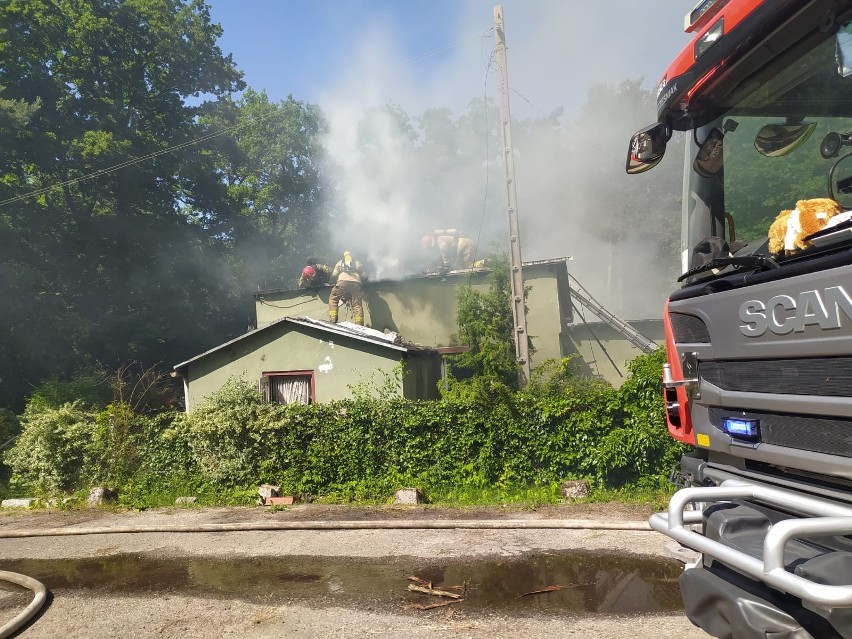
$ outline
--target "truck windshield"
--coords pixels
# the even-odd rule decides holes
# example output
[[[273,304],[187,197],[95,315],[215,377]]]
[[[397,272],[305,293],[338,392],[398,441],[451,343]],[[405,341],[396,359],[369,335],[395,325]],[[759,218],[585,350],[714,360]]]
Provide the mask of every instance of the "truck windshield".
[[[816,33],[802,39],[798,45],[762,67],[737,77],[735,70],[721,77],[712,86],[699,88],[696,98],[706,104],[711,102],[721,116],[691,132],[688,152],[693,160],[685,185],[685,212],[688,217],[689,245],[693,247],[702,239],[712,235],[755,243],[767,241],[770,228],[781,212],[795,209],[798,201],[819,198],[832,198],[845,208],[852,208],[852,71],[847,50],[848,28],[842,28],[838,36]]]

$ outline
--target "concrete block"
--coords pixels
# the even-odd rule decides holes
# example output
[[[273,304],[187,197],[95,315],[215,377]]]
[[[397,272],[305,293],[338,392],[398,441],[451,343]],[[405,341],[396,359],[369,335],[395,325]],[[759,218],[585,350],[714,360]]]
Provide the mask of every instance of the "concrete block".
[[[416,488],[403,488],[396,491],[393,504],[419,504],[423,502],[423,494]]]
[[[5,499],[0,502],[0,507],[5,508],[31,508],[38,500],[35,498],[13,498],[9,499]]]
[[[259,498],[257,502],[258,505],[264,505],[267,498],[277,497],[281,497],[281,490],[280,486],[265,484],[259,485],[258,492]]]
[[[87,500],[87,506],[97,506],[116,501],[118,497],[118,493],[116,490],[106,487],[95,487],[90,490]]]
[[[572,480],[563,482],[560,487],[562,496],[567,499],[580,499],[589,497],[590,493],[590,486],[588,480]]]

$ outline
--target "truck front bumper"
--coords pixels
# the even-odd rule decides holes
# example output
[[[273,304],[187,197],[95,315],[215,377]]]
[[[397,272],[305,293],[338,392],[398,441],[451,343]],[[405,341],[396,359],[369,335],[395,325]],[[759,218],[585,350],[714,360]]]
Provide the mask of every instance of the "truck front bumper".
[[[686,612],[691,621],[713,636],[738,639],[774,637],[804,638],[840,637],[852,639],[852,552],[840,548],[850,543],[826,543],[852,534],[852,507],[797,492],[739,480],[725,480],[720,486],[684,488],[671,498],[667,512],[654,515],[648,520],[652,528],[703,554],[702,566],[686,570],[680,580]],[[698,505],[702,510],[685,510],[690,505]],[[692,529],[700,522],[703,534]]]

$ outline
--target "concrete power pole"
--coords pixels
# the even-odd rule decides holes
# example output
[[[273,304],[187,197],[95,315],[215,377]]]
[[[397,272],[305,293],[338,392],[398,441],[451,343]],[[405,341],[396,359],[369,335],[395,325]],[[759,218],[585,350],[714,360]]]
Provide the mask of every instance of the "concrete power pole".
[[[496,59],[500,75],[500,109],[501,135],[506,176],[509,228],[511,289],[515,336],[515,348],[517,361],[520,365],[520,385],[524,386],[529,381],[530,375],[529,347],[526,320],[522,266],[515,180],[514,161],[513,157],[508,89],[508,77],[502,5],[496,5],[494,11],[496,50]]]

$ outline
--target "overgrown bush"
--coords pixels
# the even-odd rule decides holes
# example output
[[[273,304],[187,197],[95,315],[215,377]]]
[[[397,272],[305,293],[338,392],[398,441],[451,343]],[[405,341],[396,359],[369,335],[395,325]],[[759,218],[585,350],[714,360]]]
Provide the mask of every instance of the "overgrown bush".
[[[150,441],[153,425],[159,423],[151,408],[162,405],[160,389],[165,387],[164,376],[152,369],[144,369],[136,363],[120,366],[111,376],[99,370],[87,370],[68,380],[50,379],[40,385],[30,397],[20,423],[14,422],[15,434],[20,433],[13,447],[3,455],[3,462],[12,469],[11,482],[15,490],[36,492],[45,496],[88,488],[94,485],[120,486],[130,481],[142,468],[139,445]],[[4,415],[0,412],[0,435],[4,432]],[[81,399],[65,401],[75,395]]]
[[[501,388],[516,390],[518,386],[520,368],[516,358],[514,337],[514,323],[511,298],[511,284],[509,276],[509,261],[507,255],[494,255],[488,260],[492,265],[488,292],[481,292],[468,285],[460,287],[457,292],[457,318],[458,333],[453,337],[453,343],[468,346],[468,351],[447,358],[451,369],[460,368],[473,377],[461,380],[450,377],[442,387],[442,395],[447,398],[473,396]]]
[[[57,408],[39,404],[32,404],[28,406],[21,420],[23,429],[15,445],[3,455],[4,462],[13,469],[12,482],[23,489],[35,490],[42,494],[50,495],[73,490],[87,483],[86,469],[90,464],[93,437],[96,430],[96,413],[83,407],[82,402],[65,403]]]
[[[599,441],[596,448],[596,475],[603,484],[612,486],[633,485],[644,487],[658,487],[666,483],[669,472],[688,448],[669,437],[664,420],[664,402],[659,385],[661,368],[665,360],[665,351],[660,349],[654,353],[636,358],[629,365],[629,376],[618,392],[616,426]]]
[[[324,404],[287,406],[262,403],[255,385],[234,378],[192,414],[168,413],[145,417],[132,414],[126,406],[112,405],[103,411],[85,410],[79,403],[28,410],[23,417],[23,433],[5,459],[12,466],[17,485],[50,493],[83,489],[98,482],[115,482],[130,503],[144,503],[147,495],[163,494],[163,501],[188,492],[227,496],[227,500],[248,499],[240,492],[263,482],[277,483],[288,493],[305,492],[342,499],[382,499],[404,484],[438,494],[508,491],[527,488],[553,495],[560,480],[585,477],[601,488],[660,487],[684,448],[667,435],[659,390],[660,352],[633,360],[629,377],[619,390],[598,381],[565,374],[514,393],[502,385],[436,401],[412,401],[399,398],[374,399],[365,394],[355,399]]]
[[[30,410],[39,409],[58,408],[68,403],[79,402],[84,406],[105,406],[112,399],[112,391],[110,383],[109,374],[101,368],[89,367],[79,371],[70,378],[54,377],[43,380],[33,391],[27,400],[27,406]]]

